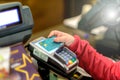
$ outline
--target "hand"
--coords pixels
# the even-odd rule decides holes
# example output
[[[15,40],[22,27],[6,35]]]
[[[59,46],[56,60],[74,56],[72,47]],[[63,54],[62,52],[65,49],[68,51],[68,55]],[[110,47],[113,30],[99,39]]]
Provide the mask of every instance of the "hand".
[[[66,46],[70,46],[74,41],[74,37],[71,35],[60,31],[54,30],[52,31],[51,31],[49,35],[48,36],[48,37],[55,36],[57,37],[53,40],[56,42],[61,42],[65,43]]]

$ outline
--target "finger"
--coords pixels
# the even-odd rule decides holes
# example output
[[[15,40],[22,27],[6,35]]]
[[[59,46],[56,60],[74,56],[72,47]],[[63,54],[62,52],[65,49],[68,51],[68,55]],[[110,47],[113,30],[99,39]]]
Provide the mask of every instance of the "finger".
[[[53,40],[56,42],[65,42],[66,37],[62,36],[63,37],[57,37]]]
[[[48,36],[49,37],[53,36],[54,35],[54,31],[51,31]]]
[[[51,31],[49,35],[48,36],[48,37],[55,36],[59,36],[60,34],[60,32],[56,30],[52,30],[54,31]]]

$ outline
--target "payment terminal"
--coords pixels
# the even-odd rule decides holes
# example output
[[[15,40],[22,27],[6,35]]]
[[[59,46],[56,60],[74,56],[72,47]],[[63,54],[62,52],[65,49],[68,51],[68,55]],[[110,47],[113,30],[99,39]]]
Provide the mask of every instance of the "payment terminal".
[[[78,61],[76,55],[66,47],[65,47],[63,43],[58,42],[54,42],[54,40],[55,36],[53,36],[49,38],[41,37],[32,41],[31,43],[30,41],[29,48],[32,52],[31,53],[31,54],[34,58],[38,60],[38,62],[42,59],[44,61],[49,64],[51,63],[52,65],[50,66],[54,66],[58,68],[56,69],[59,69],[63,71],[63,72],[68,74],[74,70],[75,70],[78,65]]]

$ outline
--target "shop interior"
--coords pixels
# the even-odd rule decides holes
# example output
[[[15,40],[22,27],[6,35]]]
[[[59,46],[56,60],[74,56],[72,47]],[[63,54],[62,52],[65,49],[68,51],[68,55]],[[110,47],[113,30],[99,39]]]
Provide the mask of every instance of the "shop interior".
[[[36,58],[35,54],[35,50],[30,46],[35,39],[40,38],[42,37],[47,38],[48,34],[53,30],[59,30],[68,33],[72,35],[78,35],[83,39],[87,40],[97,51],[114,61],[119,61],[120,57],[120,34],[119,36],[120,31],[119,27],[120,19],[120,15],[119,13],[120,9],[118,2],[113,0],[114,2],[107,0],[106,1],[102,0],[52,0],[48,1],[44,0],[0,0],[0,2],[0,15],[3,10],[3,12],[13,8],[17,6],[21,8],[17,10],[19,14],[20,12],[20,22],[12,25],[13,26],[15,26],[15,27],[5,30],[7,28],[3,26],[0,26],[0,63],[1,63],[5,65],[5,66],[0,67],[0,80],[7,80],[8,78],[11,80],[94,80],[91,75],[86,72],[85,70],[80,67],[76,66],[74,70],[64,72],[65,69],[63,69],[54,64],[50,62],[46,62],[47,57],[43,55],[38,55],[44,57],[39,57],[42,59]],[[4,64],[3,61],[3,57],[1,56],[6,56],[7,58]],[[7,6],[7,7],[3,5],[1,5],[2,4],[8,5]],[[7,4],[5,3],[12,3],[14,4]],[[16,24],[18,24],[18,26],[16,27]],[[1,22],[0,22],[1,25],[3,23]],[[67,67],[66,71],[69,68]],[[17,3],[13,3],[15,2],[19,2]],[[19,23],[23,23],[21,24],[19,25]],[[22,28],[16,28],[20,27]],[[36,52],[37,54],[37,49]]]

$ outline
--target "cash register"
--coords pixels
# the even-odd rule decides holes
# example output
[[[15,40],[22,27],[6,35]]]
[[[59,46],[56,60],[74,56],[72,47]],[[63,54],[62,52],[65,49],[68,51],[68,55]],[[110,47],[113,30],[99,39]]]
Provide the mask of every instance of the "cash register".
[[[0,47],[11,45],[19,42],[27,41],[32,33],[32,29],[34,22],[33,24],[33,20],[31,12],[28,6],[21,6],[23,5],[19,2],[10,2],[12,3],[8,3],[0,4]]]

